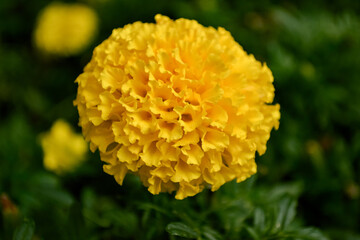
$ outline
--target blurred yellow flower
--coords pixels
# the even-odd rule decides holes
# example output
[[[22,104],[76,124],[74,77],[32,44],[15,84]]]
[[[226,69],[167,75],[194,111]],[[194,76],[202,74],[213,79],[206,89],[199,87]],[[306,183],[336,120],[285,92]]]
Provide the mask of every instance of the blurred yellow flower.
[[[136,173],[151,193],[167,192],[177,191],[176,198],[180,199],[197,194],[206,186],[210,186],[213,192],[225,183],[234,179],[241,182],[256,172],[255,153],[264,154],[271,129],[279,127],[279,105],[271,105],[274,97],[273,76],[268,67],[257,61],[252,55],[248,55],[234,40],[229,32],[222,28],[205,27],[193,20],[181,19],[174,21],[165,16],[156,15],[156,24],[136,22],[114,30],[111,36],[96,48],[90,62],[76,81],[78,85],[77,97],[74,103],[78,108],[80,118],[79,123],[92,151],[99,149],[101,158],[105,162],[104,171],[114,176],[116,181],[121,185],[127,172]]]
[[[35,43],[38,49],[45,53],[64,56],[77,54],[86,48],[94,38],[97,31],[98,23],[98,18],[96,12],[91,8],[83,4],[75,3],[71,4],[55,2],[45,7],[38,17],[37,25],[34,34]]]
[[[85,156],[88,150],[88,146],[86,142],[81,134],[76,134],[68,123],[63,120],[57,120],[53,125],[50,131],[41,135],[40,137],[42,146],[44,153],[44,165],[47,170],[53,171],[59,174],[72,171],[86,159]]]

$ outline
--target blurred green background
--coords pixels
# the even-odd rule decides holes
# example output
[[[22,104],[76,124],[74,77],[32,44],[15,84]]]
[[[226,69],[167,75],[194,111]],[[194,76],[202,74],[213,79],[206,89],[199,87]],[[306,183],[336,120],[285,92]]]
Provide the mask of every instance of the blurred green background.
[[[2,217],[0,221],[0,239],[55,239],[304,239],[360,240],[360,50],[360,2],[348,0],[329,1],[321,0],[287,1],[183,0],[133,1],[117,0],[90,0],[82,2],[94,8],[100,19],[99,32],[92,45],[80,54],[70,57],[45,57],[35,49],[32,39],[37,15],[50,1],[0,0],[0,195],[2,192]],[[244,49],[269,66],[275,76],[276,102],[281,104],[280,130],[272,132],[265,155],[257,158],[258,174],[240,184],[230,182],[214,193],[207,190],[196,196],[182,201],[175,200],[173,195],[163,194],[154,197],[144,188],[136,177],[127,176],[122,187],[118,186],[112,177],[104,173],[98,153],[88,155],[89,160],[73,173],[60,176],[45,170],[42,163],[43,155],[38,135],[49,130],[54,121],[62,117],[77,127],[78,115],[73,103],[78,88],[74,81],[91,57],[92,49],[110,35],[113,29],[135,21],[152,22],[158,12],[174,19],[182,17],[196,20],[206,26],[223,27],[231,32]]]

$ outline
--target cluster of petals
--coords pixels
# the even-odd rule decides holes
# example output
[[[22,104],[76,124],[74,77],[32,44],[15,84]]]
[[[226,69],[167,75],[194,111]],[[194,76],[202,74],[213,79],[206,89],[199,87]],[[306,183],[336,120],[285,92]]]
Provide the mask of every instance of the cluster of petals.
[[[45,7],[38,16],[37,23],[34,33],[34,38],[36,46],[41,52],[48,54],[61,56],[74,55],[79,53],[88,46],[96,35],[98,25],[98,18],[96,12],[91,8],[84,4],[76,3],[68,3],[54,2]]]
[[[48,170],[52,171],[58,174],[61,174],[75,170],[86,158],[86,154],[88,151],[88,145],[81,134],[77,134],[72,128],[70,124],[63,120],[59,119],[54,123],[49,132],[44,133],[40,135],[41,144],[44,154],[44,167]]]
[[[279,105],[271,105],[274,97],[273,77],[269,68],[256,60],[252,55],[248,55],[226,30],[222,28],[205,27],[193,20],[179,19],[174,21],[165,16],[155,15],[156,24],[136,22],[114,30],[109,38],[95,48],[92,59],[76,80],[78,87],[77,97],[74,103],[78,108],[80,118],[79,123],[92,151],[99,150],[102,161],[106,163],[103,167],[105,172],[113,176],[120,185],[128,172],[138,174],[143,183],[152,194],[176,191],[176,198],[181,199],[197,194],[205,187],[210,187],[213,192],[226,182],[235,179],[239,182],[246,179],[256,172],[255,153],[263,154],[272,129],[278,127],[280,118]]]

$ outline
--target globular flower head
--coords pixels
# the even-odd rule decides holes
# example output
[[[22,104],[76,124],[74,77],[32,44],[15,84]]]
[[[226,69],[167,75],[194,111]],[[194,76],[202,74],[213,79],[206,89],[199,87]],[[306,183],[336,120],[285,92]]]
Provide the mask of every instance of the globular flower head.
[[[207,185],[214,191],[230,180],[242,181],[256,172],[255,153],[264,154],[272,127],[278,128],[280,114],[278,105],[271,105],[274,97],[273,77],[270,70],[245,52],[226,30],[222,28],[205,27],[193,20],[181,19],[174,21],[165,16],[157,15],[155,24],[136,22],[114,30],[110,37],[95,49],[91,60],[77,80],[78,92],[75,104],[78,108],[80,119],[79,123],[93,151],[99,149],[105,172],[114,176],[116,181],[121,185],[127,172],[137,173],[149,191],[154,194],[165,191],[176,191],[176,198],[180,199],[197,194]]]
[[[98,18],[96,12],[91,8],[83,4],[75,3],[70,4],[57,2],[54,2],[45,7],[38,17],[37,25],[35,29],[34,36],[35,43],[37,48],[44,53],[49,54],[64,56],[78,54],[90,44],[94,37],[97,31]]]
[[[45,168],[56,173],[60,174],[72,171],[82,163],[86,158],[86,154],[88,150],[88,145],[81,134],[75,133],[71,126],[65,121],[60,119],[55,122],[48,133],[44,133],[40,136],[41,144],[44,154],[44,164]]]

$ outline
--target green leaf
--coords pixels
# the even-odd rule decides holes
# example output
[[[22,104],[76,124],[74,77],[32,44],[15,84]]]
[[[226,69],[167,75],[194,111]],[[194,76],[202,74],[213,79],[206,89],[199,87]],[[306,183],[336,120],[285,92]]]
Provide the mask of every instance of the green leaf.
[[[254,240],[259,240],[260,238],[259,234],[255,231],[255,229],[249,226],[245,225],[244,226],[244,227]]]
[[[265,223],[265,214],[263,209],[259,208],[255,208],[254,213],[254,227],[261,232],[263,232],[266,226]]]
[[[35,226],[35,225],[34,221],[28,219],[24,219],[21,225],[18,227],[16,229],[13,236],[13,240],[31,240],[34,234]]]
[[[310,228],[305,228],[298,231],[296,235],[297,235],[297,238],[295,239],[308,240],[329,240],[321,231],[315,228],[314,228],[308,227]]]
[[[292,183],[279,184],[272,188],[270,192],[266,194],[268,194],[268,199],[275,199],[273,200],[279,199],[285,196],[290,196],[296,198],[300,195],[303,190],[303,184],[300,182],[290,182]]]
[[[176,236],[178,236],[190,239],[194,239],[200,236],[199,235],[199,234],[186,224],[179,222],[174,222],[167,225],[166,230],[169,234]]]
[[[70,193],[61,188],[59,177],[58,179],[57,176],[47,173],[39,172],[34,178],[30,179],[30,188],[33,194],[35,194],[38,198],[43,199],[49,200],[54,203],[65,207],[69,207],[73,204],[74,200]]]
[[[218,232],[213,229],[209,227],[205,226],[203,229],[203,235],[205,240],[220,240],[224,239],[222,237]]]
[[[296,213],[296,206],[297,204],[295,200],[288,198],[283,198],[279,203],[279,208],[275,226],[276,230],[283,229],[284,229],[292,222],[295,217]]]

